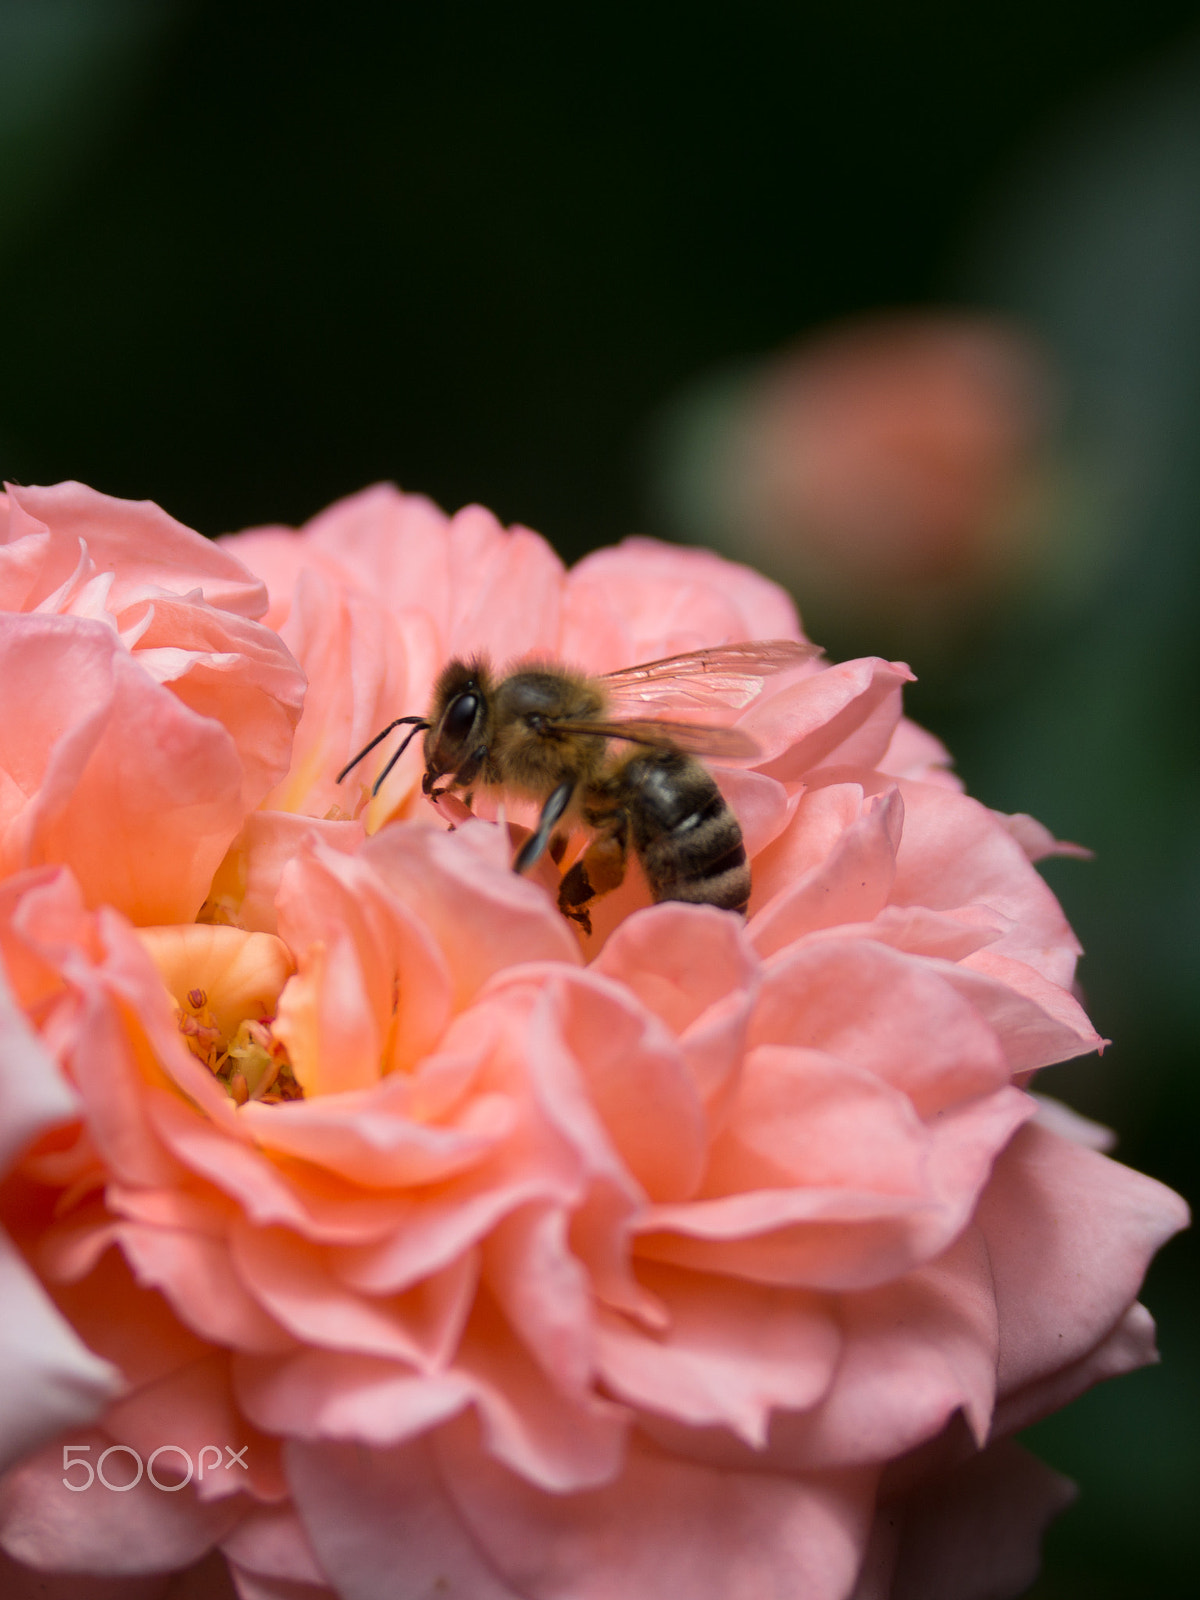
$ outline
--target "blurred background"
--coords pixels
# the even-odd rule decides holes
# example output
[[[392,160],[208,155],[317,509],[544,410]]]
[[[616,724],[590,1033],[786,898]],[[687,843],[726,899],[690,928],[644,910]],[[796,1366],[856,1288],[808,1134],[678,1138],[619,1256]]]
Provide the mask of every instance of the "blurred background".
[[[1094,848],[1095,862],[1052,861],[1047,872],[1089,950],[1081,978],[1097,1027],[1117,1041],[1104,1057],[1049,1071],[1042,1086],[1120,1131],[1120,1157],[1195,1195],[1200,833],[1195,824],[1200,546],[1200,4],[1171,0],[932,0],[664,5],[305,4],[206,0],[0,0],[0,471],[21,483],[78,478],[112,494],[153,500],[209,535],[263,521],[302,521],[334,498],[386,477],[455,508],[472,499],[545,532],[568,560],[634,530],[718,546],[790,585],[812,636],[836,654],[903,654],[918,674],[911,711],[948,741],[972,793]],[[1167,1249],[1147,1284],[1166,1364],[1103,1388],[1032,1432],[1034,1448],[1083,1487],[1081,1502],[1051,1533],[1037,1600],[1120,1600],[1190,1593],[1200,1549],[1200,1276],[1190,1235]]]

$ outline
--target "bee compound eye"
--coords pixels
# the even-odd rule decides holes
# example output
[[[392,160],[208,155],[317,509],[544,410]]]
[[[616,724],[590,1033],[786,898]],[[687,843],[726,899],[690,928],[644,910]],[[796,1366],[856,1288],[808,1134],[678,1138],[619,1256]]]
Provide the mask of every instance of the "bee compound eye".
[[[475,722],[479,706],[479,699],[477,694],[468,691],[460,694],[452,701],[446,712],[442,730],[443,736],[456,743],[465,740],[470,734]]]

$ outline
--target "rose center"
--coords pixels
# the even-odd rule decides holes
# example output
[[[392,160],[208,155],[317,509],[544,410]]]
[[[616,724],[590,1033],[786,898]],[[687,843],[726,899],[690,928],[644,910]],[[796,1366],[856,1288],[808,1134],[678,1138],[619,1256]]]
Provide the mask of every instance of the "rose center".
[[[273,1018],[242,1018],[232,1038],[226,1043],[208,1005],[208,995],[202,988],[191,988],[183,1006],[175,1008],[180,1030],[191,1052],[206,1065],[238,1105],[253,1100],[268,1104],[303,1098],[303,1092],[297,1080],[283,1042],[272,1033]]]
[[[195,924],[139,929],[139,937],[155,965],[172,1000],[179,1028],[192,1054],[204,1063],[238,1105],[253,1101],[272,1103],[303,1098],[287,1049],[274,1030],[280,994],[295,969],[289,948],[274,935],[248,932],[225,925]]]

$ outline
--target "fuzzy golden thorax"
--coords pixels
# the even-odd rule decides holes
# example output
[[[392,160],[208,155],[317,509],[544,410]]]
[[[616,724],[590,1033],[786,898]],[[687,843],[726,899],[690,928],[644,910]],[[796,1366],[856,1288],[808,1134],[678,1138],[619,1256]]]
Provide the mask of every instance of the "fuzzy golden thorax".
[[[595,682],[561,667],[537,664],[506,676],[498,685],[490,701],[489,756],[484,770],[487,782],[533,798],[543,798],[559,783],[573,778],[584,788],[594,780],[604,765],[607,745],[606,738],[569,729],[601,718],[606,710],[605,695]]]

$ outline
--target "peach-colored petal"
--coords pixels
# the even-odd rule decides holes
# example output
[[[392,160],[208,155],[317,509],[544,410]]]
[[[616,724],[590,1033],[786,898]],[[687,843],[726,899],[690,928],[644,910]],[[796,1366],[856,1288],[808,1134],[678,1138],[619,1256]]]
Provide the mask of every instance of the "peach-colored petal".
[[[1037,1125],[1085,1147],[1103,1153],[1111,1151],[1116,1143],[1116,1135],[1112,1130],[1081,1115],[1053,1097],[1038,1092],[1033,1095],[1039,1106],[1035,1120]]]
[[[1002,1393],[1012,1393],[1083,1357],[1111,1332],[1135,1300],[1148,1260],[1161,1244],[1190,1220],[1182,1199],[1156,1182],[1039,1126],[1025,1128],[1002,1157],[979,1208],[978,1222],[988,1243],[1002,1328],[999,1381]],[[1104,1275],[1091,1275],[1087,1266],[1103,1255]],[[1087,1272],[1088,1294],[1080,1293],[1080,1278]]]
[[[78,890],[66,874],[58,873],[44,880],[27,879],[28,891],[18,902],[21,914],[17,925],[28,952],[52,963],[58,955],[71,987],[58,995],[56,1011],[70,1045],[63,1050],[63,1064],[87,1118],[91,1139],[116,1172],[145,1183],[170,1183],[179,1170],[150,1134],[141,1094],[144,1089],[140,1032],[128,1030],[124,1013],[101,973],[73,947],[67,947],[65,960],[56,946],[64,919],[81,914]],[[100,951],[109,958],[109,975],[146,1013],[166,1013],[169,1002],[157,974],[131,932],[110,922],[116,945]],[[103,913],[96,923],[105,928]]]
[[[445,955],[451,972],[456,1009],[472,997],[493,974],[520,961],[556,960],[575,965],[580,960],[577,942],[542,890],[511,873],[507,842],[494,827],[474,824],[451,835],[399,828],[386,829],[368,842],[361,854],[400,902],[415,910]]]
[[[683,1197],[695,1191],[702,1173],[706,1131],[699,1100],[682,1055],[665,1027],[628,997],[624,990],[592,974],[586,978],[540,972],[536,977],[513,976],[491,992],[516,997],[524,990],[537,1009],[532,1046],[543,1053],[547,1073],[559,1074],[561,1057],[570,1056],[590,1104],[629,1172],[656,1199]],[[669,1142],[660,1135],[664,1126],[672,1129]]]
[[[898,777],[906,777],[961,792],[964,786],[961,779],[948,770],[952,758],[941,741],[907,717],[902,717],[884,754],[877,763],[880,772]]]
[[[563,657],[592,671],[611,671],[690,650],[746,640],[802,637],[794,606],[782,588],[708,550],[681,548],[642,538],[629,538],[615,548],[594,552],[579,563],[568,576],[562,642]]]
[[[870,658],[844,663],[804,677],[747,711],[739,725],[760,747],[759,769],[782,783],[799,783],[811,769],[824,765],[874,764],[887,748],[900,715],[900,687],[913,676],[905,666]]]
[[[909,1194],[836,1187],[774,1188],[677,1205],[648,1208],[638,1220],[638,1252],[648,1258],[698,1270],[726,1273],[764,1284],[844,1290],[873,1287],[938,1254],[961,1232],[997,1152],[1034,1110],[1033,1102],[1017,1090],[1007,1090],[940,1114],[936,1137],[927,1147],[924,1190]]]
[[[162,1140],[186,1167],[228,1195],[245,1215],[260,1226],[287,1226],[310,1238],[332,1244],[358,1244],[386,1237],[411,1210],[403,1194],[358,1192],[339,1175],[308,1162],[276,1163],[249,1143],[234,1139],[201,1121],[174,1096],[151,1095],[148,1112]],[[489,1146],[488,1138],[453,1140],[440,1157],[440,1170],[454,1172],[473,1164]],[[336,1165],[336,1140],[333,1144],[331,1166]],[[353,1117],[349,1117],[349,1134],[354,1137]],[[277,1134],[280,1143],[286,1143],[286,1132]]]
[[[302,1521],[289,1506],[257,1508],[244,1517],[222,1542],[221,1548],[226,1557],[239,1569],[253,1573],[257,1577],[277,1578],[294,1583],[317,1586],[325,1585],[326,1576],[313,1551]]]
[[[281,995],[276,1031],[286,1044],[298,1079],[308,1095],[369,1087],[387,1070],[409,1071],[436,1046],[450,1018],[452,983],[450,966],[422,924],[362,859],[349,857],[316,841],[285,868],[278,897],[280,932],[300,959],[300,972]]]
[[[738,821],[747,855],[753,858],[768,847],[784,829],[788,820],[789,798],[784,785],[760,772],[724,768],[714,770],[713,775],[724,798]]]
[[[282,1491],[277,1450],[273,1441],[251,1433],[233,1405],[229,1379],[229,1359],[223,1351],[215,1351],[117,1401],[105,1418],[105,1428],[112,1438],[135,1449],[148,1469],[158,1451],[153,1476],[168,1487],[159,1493],[181,1492],[187,1483],[201,1505],[242,1495],[277,1500]],[[242,1460],[229,1462],[223,1445],[246,1446]],[[123,1481],[136,1474],[136,1463],[126,1454]]]
[[[140,1285],[120,1251],[109,1249],[80,1281],[52,1284],[54,1301],[93,1351],[119,1369],[126,1383],[134,1387],[155,1381],[205,1356],[210,1348],[201,1335],[180,1323],[161,1294]]]
[[[217,1345],[252,1351],[280,1352],[292,1348],[293,1339],[244,1286],[232,1260],[227,1239],[127,1223],[116,1228],[115,1235],[140,1285],[160,1290],[183,1322]]]
[[[739,996],[756,985],[759,967],[736,921],[711,908],[669,902],[652,908],[625,923],[613,936],[590,969],[626,986],[677,1035],[701,1020],[706,1012],[730,996]]]
[[[766,1188],[802,1187],[915,1196],[923,1194],[928,1137],[907,1097],[863,1069],[820,1051],[765,1044],[754,1049],[746,1056],[736,1102],[722,1131],[713,1141],[704,1181],[705,1197],[743,1194]]]
[[[995,957],[990,949],[975,952],[956,963],[940,960],[928,963],[975,1008],[994,1030],[1013,1073],[1020,1073],[1081,1055],[1105,1044],[1092,1027],[1080,1005],[1067,990],[1049,982],[1024,964]]]
[[[1001,824],[1020,845],[1029,860],[1035,862],[1054,856],[1062,856],[1085,860],[1092,860],[1092,852],[1085,847],[1056,839],[1052,833],[1033,817],[1025,813],[1009,814],[995,813]]]
[[[626,921],[609,940],[591,969],[624,984],[679,1036],[680,1048],[714,1128],[721,1124],[727,1099],[734,1091],[759,980],[759,967],[737,920],[708,907],[664,903]]]
[[[322,581],[314,570],[302,570],[296,578],[295,597],[282,636],[309,677],[309,690],[297,730],[290,770],[264,803],[271,808],[321,817],[353,812],[359,788],[369,788],[392,746],[388,745],[357,769],[352,779],[340,786],[335,779],[344,766],[395,716],[424,710],[438,666],[439,646],[433,623],[425,612],[414,609],[401,626],[376,595]],[[384,816],[419,789],[419,746],[415,745],[376,806]]]
[[[334,558],[363,588],[386,594],[393,607],[409,605],[416,595],[441,624],[450,601],[451,567],[444,541],[451,520],[428,497],[400,492],[394,485],[382,483],[338,501],[312,518],[302,531],[303,543],[322,557]]]
[[[896,850],[903,832],[903,803],[897,790],[865,802],[858,817],[849,823],[824,859],[806,871],[797,872],[795,862],[811,852],[810,817],[803,798],[790,828],[774,845],[775,859],[769,863],[766,884],[758,875],[759,893],[751,934],[756,949],[765,958],[812,931],[840,924],[868,922],[885,910],[895,875]],[[771,889],[776,883],[780,886],[772,898]],[[817,790],[818,797],[830,791]]]
[[[77,1446],[77,1457],[90,1462],[116,1485],[132,1484],[125,1492],[98,1491],[71,1493],[63,1487],[64,1461],[62,1448],[55,1444],[8,1473],[0,1487],[0,1542],[11,1556],[32,1566],[58,1571],[134,1574],[158,1572],[187,1565],[198,1558],[235,1525],[245,1509],[239,1496],[204,1503],[192,1484],[170,1494],[154,1488],[144,1470],[135,1484],[138,1463],[128,1447],[101,1431],[83,1430],[70,1442]],[[101,1467],[101,1459],[108,1448],[115,1451]],[[84,1474],[78,1469],[70,1476],[82,1482]]]
[[[891,898],[898,905],[921,904],[937,911],[978,902],[1010,919],[1011,930],[996,950],[1032,965],[1053,983],[1069,987],[1079,947],[1051,890],[1030,866],[1024,850],[996,815],[969,798],[936,787],[905,782],[900,786],[906,802],[905,828],[897,854],[897,875]]]
[[[560,560],[539,535],[519,526],[504,530],[489,511],[472,505],[452,517],[448,531],[450,571],[448,627],[444,638],[447,655],[486,654],[498,664],[533,652],[559,653],[560,617],[565,574]]]
[[[1096,1384],[1158,1362],[1155,1321],[1143,1305],[1135,1302],[1115,1325],[1100,1341],[1077,1360],[1007,1394],[997,1407],[994,1418],[994,1431],[998,1438],[1013,1434],[1069,1404]]]
[[[23,546],[29,541],[37,546],[39,559],[35,581],[19,601],[5,598],[4,609],[32,610],[76,568],[81,541],[91,553],[98,568],[112,576],[111,604],[118,610],[147,593],[164,592],[181,596],[199,588],[207,604],[251,619],[263,615],[266,599],[264,588],[232,554],[174,520],[153,503],[118,500],[71,481],[46,488],[6,485],[9,513],[6,535],[0,535],[0,571],[8,573],[11,561],[29,563]]]
[[[213,877],[204,912],[206,920],[273,935],[278,931],[276,900],[284,869],[309,839],[318,839],[331,848],[351,855],[366,838],[362,822],[319,819],[271,810],[258,810],[248,815]]]
[[[0,552],[0,671],[20,692],[6,700],[0,720],[0,871],[51,860],[70,863],[91,904],[113,903],[141,922],[191,920],[216,862],[241,819],[285,773],[303,693],[303,677],[279,636],[253,620],[266,606],[265,590],[239,562],[149,504],[123,503],[70,483],[53,489],[13,490],[4,502],[4,542]]]
[[[15,1001],[4,964],[0,963],[0,1140],[0,1175],[7,1171],[21,1151],[47,1129],[70,1119],[76,1113],[79,1101]]]
[[[525,528],[504,529],[488,511],[473,505],[449,519],[424,497],[402,494],[391,485],[378,485],[329,508],[300,531],[306,553],[312,550],[314,568],[328,577],[343,572],[352,584],[383,599],[394,614],[419,606],[432,618],[446,656],[483,652],[499,663],[530,652],[558,654],[563,566],[543,539]],[[281,530],[257,530],[222,542],[236,553],[245,539],[248,561],[263,560],[277,587],[299,571],[279,545]]]
[[[280,633],[289,620],[296,587],[303,573],[308,572],[328,586],[340,588],[354,582],[349,567],[338,559],[334,551],[317,547],[314,541],[302,537],[292,528],[264,527],[247,530],[237,535],[224,535],[214,541],[216,547],[231,554],[267,586],[268,606],[262,620],[271,628]]]
[[[90,1352],[59,1313],[31,1271],[0,1228],[0,1473],[68,1426],[80,1427],[94,1420],[120,1387],[118,1370]],[[38,1134],[74,1116],[78,1104],[58,1068],[17,1007],[0,960],[0,1179]]]
[[[546,1370],[485,1295],[480,1297],[453,1366],[471,1383],[482,1443],[487,1453],[530,1482],[554,1494],[568,1493],[611,1481],[620,1473],[630,1421],[627,1410],[593,1393],[546,1382]]]
[[[288,1446],[287,1461],[293,1493],[319,1561],[339,1592],[359,1600],[423,1600],[440,1583],[475,1600],[525,1600],[525,1595],[507,1584],[473,1538],[449,1496],[423,1442],[382,1452],[349,1445],[295,1443]]]
[[[387,1446],[422,1435],[470,1405],[475,1388],[466,1375],[459,1372],[420,1372],[387,1357],[309,1347],[286,1359],[240,1356],[232,1364],[235,1388],[242,1411],[254,1424],[273,1434],[294,1439],[352,1440],[368,1446]]]
[[[234,741],[243,771],[240,798],[243,812],[257,806],[288,769],[296,724],[304,698],[304,679],[289,651],[278,637],[260,625],[190,602],[158,599],[132,659],[156,682],[169,686],[176,699],[199,715],[219,722]]]
[[[777,957],[766,973],[749,1040],[750,1046],[772,1043],[819,1050],[860,1067],[902,1091],[924,1117],[950,1105],[999,1088],[1010,1076],[994,1032],[975,1008],[927,962],[921,962],[873,941],[817,940]]]
[[[850,939],[870,939],[912,955],[938,958],[957,963],[1000,937],[1005,926],[985,909],[969,907],[950,913],[936,913],[922,907],[885,906],[870,922],[843,924],[801,936],[797,943],[812,942],[831,936]]]
[[[242,1225],[232,1235],[232,1258],[237,1274],[274,1319],[303,1344],[367,1355],[385,1356],[419,1368],[434,1367],[444,1360],[445,1346],[460,1329],[474,1289],[473,1263],[467,1258],[447,1268],[439,1279],[428,1279],[404,1296],[369,1298],[352,1293],[330,1273],[320,1251],[285,1230],[252,1228]]]
[[[190,921],[204,900],[209,880],[241,821],[242,768],[233,738],[217,721],[197,715],[139,669],[109,630],[98,624],[53,617],[0,617],[0,677],[22,687],[19,695],[5,696],[0,716],[0,763],[13,785],[0,799],[0,868],[8,874],[26,866],[57,862],[71,866],[90,904],[112,903],[143,923]]]
[[[544,1203],[515,1208],[494,1228],[483,1249],[482,1279],[506,1320],[558,1389],[579,1398],[585,1397],[594,1375],[596,1356],[591,1287],[586,1269],[570,1249],[566,1207]]]
[[[665,1593],[688,1596],[690,1600],[757,1600],[768,1594],[783,1600],[836,1600],[853,1581],[866,1540],[874,1477],[870,1472],[830,1474],[808,1480],[712,1469],[642,1446],[631,1446],[623,1476],[616,1484],[585,1494],[552,1497],[533,1493],[520,1480],[471,1450],[469,1438],[447,1432],[438,1455],[443,1464],[441,1476],[470,1532],[521,1595],[534,1600],[606,1600],[617,1594],[636,1600],[651,1600]]]
[[[938,1434],[956,1412],[962,1411],[978,1443],[987,1438],[995,1397],[999,1329],[985,1245],[977,1232],[969,1229],[936,1261],[866,1294],[842,1297],[837,1307],[843,1335],[843,1355],[836,1379],[819,1406],[806,1414],[777,1416],[771,1431],[771,1459],[795,1471],[891,1460]]]
[[[908,1495],[882,1502],[876,1520],[882,1537],[873,1541],[872,1559],[850,1600],[1011,1600],[1027,1591],[1040,1569],[1040,1540],[1048,1524],[1075,1498],[1074,1486],[1010,1441],[1001,1441],[949,1474]]]
[[[725,1425],[756,1449],[766,1444],[768,1419],[773,1408],[805,1410],[815,1404],[830,1384],[843,1341],[831,1306],[819,1297],[658,1267],[645,1267],[641,1275],[666,1308],[670,1321],[662,1332],[641,1328],[626,1318],[606,1315],[599,1329],[600,1364],[608,1385],[628,1403],[694,1427]]]

